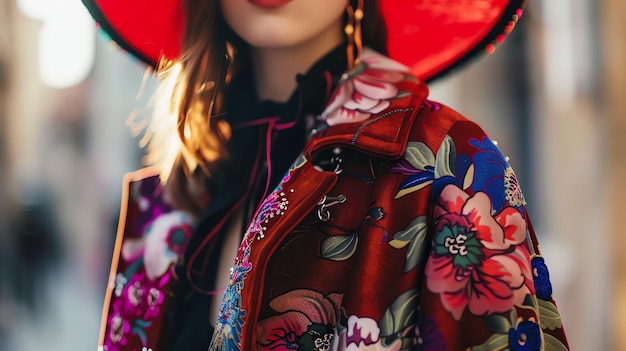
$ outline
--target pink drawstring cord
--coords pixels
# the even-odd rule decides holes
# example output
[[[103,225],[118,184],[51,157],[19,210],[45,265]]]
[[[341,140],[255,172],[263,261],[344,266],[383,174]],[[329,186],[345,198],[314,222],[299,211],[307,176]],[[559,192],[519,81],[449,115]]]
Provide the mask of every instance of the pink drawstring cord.
[[[248,182],[247,188],[244,194],[208,234],[203,240],[191,256],[187,265],[186,276],[191,286],[195,291],[204,295],[217,295],[223,292],[225,288],[208,291],[204,290],[194,283],[191,276],[192,270],[192,265],[199,256],[201,251],[217,234],[234,213],[243,203],[248,196],[253,186],[255,176],[258,170],[259,162],[259,158],[257,154]],[[264,200],[268,194],[271,181],[272,171],[271,153],[272,135],[274,130],[283,130],[292,128],[296,125],[296,121],[279,124],[280,117],[268,117],[238,124],[233,126],[233,130],[242,128],[267,124],[265,146],[265,155],[267,166],[267,177],[264,191],[261,200]],[[260,209],[259,205],[256,210],[253,218],[257,216]],[[201,274],[203,272],[196,272]]]
[[[194,283],[191,276],[193,263],[198,257],[203,249],[217,234],[232,215],[243,203],[248,196],[252,187],[254,180],[254,175],[258,169],[259,159],[258,155],[255,160],[251,174],[248,181],[248,185],[245,193],[234,205],[209,233],[203,240],[194,252],[187,263],[186,276],[193,290],[204,295],[217,295],[223,292],[224,288],[208,291],[204,290]],[[204,272],[197,272],[201,274]]]

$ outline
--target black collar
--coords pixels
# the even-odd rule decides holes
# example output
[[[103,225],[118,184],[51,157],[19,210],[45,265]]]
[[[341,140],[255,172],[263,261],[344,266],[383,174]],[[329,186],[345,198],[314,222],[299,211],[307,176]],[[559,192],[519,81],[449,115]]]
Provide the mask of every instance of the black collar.
[[[294,122],[307,115],[316,116],[320,114],[337,85],[340,77],[347,69],[347,63],[345,43],[342,43],[320,59],[304,74],[299,74],[295,77],[297,85],[295,90],[286,102],[278,102],[267,100],[259,101],[253,74],[251,67],[243,68],[234,75],[226,92],[224,110],[228,122],[234,126],[238,124],[269,117],[280,117],[281,123]]]

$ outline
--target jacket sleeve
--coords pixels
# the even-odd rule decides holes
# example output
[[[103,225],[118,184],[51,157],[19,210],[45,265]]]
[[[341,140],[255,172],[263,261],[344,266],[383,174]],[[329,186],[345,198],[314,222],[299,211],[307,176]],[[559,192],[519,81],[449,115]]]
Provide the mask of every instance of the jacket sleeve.
[[[567,342],[553,296],[547,268],[541,255],[516,175],[494,142],[473,122],[461,119],[450,128],[437,153],[430,199],[431,211],[428,220],[428,229],[423,281],[420,287],[419,302],[418,334],[423,350],[430,350],[429,343],[438,349],[479,351],[486,350],[568,350]]]

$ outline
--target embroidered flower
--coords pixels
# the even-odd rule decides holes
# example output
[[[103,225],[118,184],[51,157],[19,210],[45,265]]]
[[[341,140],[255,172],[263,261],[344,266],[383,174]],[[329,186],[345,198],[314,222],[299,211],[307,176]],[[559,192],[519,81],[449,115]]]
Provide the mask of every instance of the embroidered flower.
[[[337,350],[348,350],[352,351],[363,350],[440,350],[445,349],[445,342],[435,321],[431,318],[423,318],[418,309],[420,298],[419,288],[412,288],[399,295],[392,303],[388,305],[379,322],[371,318],[352,315],[347,318],[343,317],[341,322],[337,329],[338,333]],[[428,345],[435,349],[423,348]],[[344,311],[341,316],[346,316]]]
[[[552,301],[552,287],[549,276],[548,268],[543,258],[536,255],[531,261],[532,269],[533,269],[534,285],[536,292],[538,298],[547,301]]]
[[[262,320],[257,327],[257,338],[260,350],[314,350],[325,351],[331,349],[334,330],[339,318],[339,310],[342,294],[332,293],[327,296],[313,290],[299,289],[284,294],[273,299],[270,303],[270,307],[281,314]]]
[[[108,323],[107,334],[105,340],[106,351],[117,350],[128,342],[133,345],[138,342],[145,344],[147,341],[145,330],[152,324],[152,320],[158,315],[160,308],[166,298],[163,290],[170,278],[170,274],[166,274],[157,280],[148,279],[144,271],[139,271],[132,275],[117,297],[113,300],[112,307],[112,311]]]
[[[434,211],[435,227],[431,256],[426,265],[427,285],[430,290],[439,294],[444,308],[452,313],[455,319],[459,320],[466,306],[473,315],[487,315],[497,312],[508,311],[516,305],[521,305],[526,294],[534,292],[531,273],[529,251],[523,246],[526,238],[526,223],[517,209],[509,206],[492,215],[491,201],[485,192],[477,192],[472,197],[455,185],[448,185],[443,190]]]
[[[150,320],[157,316],[161,304],[164,302],[165,296],[162,291],[170,278],[170,274],[165,274],[159,279],[155,281],[148,279],[145,273],[140,272],[134,274],[123,289],[119,297],[113,302],[114,310],[129,320],[140,319],[145,321]]]
[[[241,309],[241,292],[243,288],[245,275],[252,268],[246,258],[246,263],[238,263],[234,266],[226,289],[223,296],[220,309],[220,313],[216,323],[213,337],[209,346],[209,350],[240,350],[240,342],[246,311]],[[249,246],[247,251],[249,252]]]
[[[321,116],[328,125],[359,122],[366,120],[373,114],[379,113],[390,105],[390,100],[398,97],[400,93],[396,84],[404,79],[409,72],[408,68],[401,64],[379,54],[370,49],[365,49],[360,63],[344,76],[340,82],[327,107]]]
[[[105,338],[104,349],[107,351],[118,351],[123,346],[127,344],[127,335],[131,329],[129,321],[125,319],[125,318],[118,314],[114,314],[110,316],[108,323],[108,333]]]
[[[522,206],[526,205],[526,202],[522,192],[519,182],[515,173],[512,168],[513,167],[508,166],[505,171],[504,182],[505,189],[506,199],[512,206]]]
[[[509,164],[506,158],[497,147],[497,143],[484,136],[481,140],[476,139],[472,139],[468,142],[473,146],[480,150],[473,155],[472,158],[475,170],[471,187],[474,192],[486,192],[490,197],[494,207],[499,208],[508,205],[519,207],[526,203],[522,194],[520,185],[516,176]]]
[[[146,228],[143,237],[136,239],[127,239],[122,246],[122,258],[130,263],[142,257],[146,272],[149,279],[155,279],[162,276],[173,264],[178,263],[191,236],[192,232],[190,225],[191,219],[187,214],[181,211],[174,211],[157,217],[151,225]]]
[[[252,221],[248,229],[248,233],[254,233],[259,240],[265,237],[266,224],[273,218],[284,215],[285,211],[288,209],[289,203],[284,192],[280,190],[276,190],[267,197],[261,205],[257,214]]]
[[[542,345],[541,332],[539,326],[535,323],[528,321],[523,321],[518,324],[516,328],[511,328],[509,332],[509,346],[512,351],[538,351],[542,350]]]
[[[254,240],[263,238],[268,223],[273,219],[284,214],[288,207],[289,202],[283,189],[284,184],[289,181],[293,170],[303,165],[307,160],[301,155],[294,163],[275,190],[262,203],[250,224],[239,248],[235,264],[232,269],[230,278],[223,297],[220,309],[220,313],[215,326],[214,334],[208,349],[212,351],[221,350],[241,350],[240,341],[245,318],[247,313],[242,307],[241,295],[247,274],[252,268],[252,264],[249,259]],[[289,192],[295,192],[291,188]]]
[[[377,322],[370,318],[351,315],[347,320],[347,328],[341,331],[339,334],[338,350],[354,351],[365,350],[380,351],[384,350],[391,351],[397,351],[401,349],[403,344],[402,338],[394,338],[388,341],[381,335],[381,329]],[[408,328],[404,334],[407,334],[411,328]]]

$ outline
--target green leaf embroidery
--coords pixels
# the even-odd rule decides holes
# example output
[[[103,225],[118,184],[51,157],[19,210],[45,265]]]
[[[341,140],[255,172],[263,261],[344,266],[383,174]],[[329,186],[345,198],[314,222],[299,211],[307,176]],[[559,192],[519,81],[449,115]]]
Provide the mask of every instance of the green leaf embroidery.
[[[423,251],[424,253],[423,243],[426,236],[426,228],[414,236],[410,242],[406,255],[406,261],[405,265],[404,272],[407,272],[415,268],[422,261]]]
[[[332,236],[324,240],[321,244],[321,257],[325,259],[336,261],[343,261],[349,259],[355,253],[358,242],[358,232],[350,235],[344,236]]]
[[[380,328],[380,338],[386,343],[390,344],[402,337],[402,333],[410,326],[414,326],[416,322],[419,291],[417,289],[410,289],[399,296],[385,311],[379,324]]]
[[[485,318],[485,322],[488,328],[493,331],[497,333],[508,333],[512,326],[510,320],[505,317],[501,315],[495,314],[489,316]]]
[[[508,334],[493,334],[485,343],[470,348],[471,351],[499,351],[508,349],[509,345],[508,340]]]
[[[567,348],[560,340],[553,336],[547,333],[544,333],[545,345],[545,350],[556,351],[565,351],[569,350]]]
[[[557,328],[561,328],[562,324],[560,316],[558,311],[555,305],[548,301],[538,299],[539,308],[538,309],[539,314],[540,324],[543,329],[555,330]]]
[[[435,157],[432,151],[428,146],[421,142],[409,142],[404,153],[404,158],[414,167],[419,170],[425,171],[427,167],[431,167],[435,165]]]
[[[133,325],[137,326],[141,328],[146,328],[150,326],[151,325],[151,321],[146,321],[139,319],[133,321]]]
[[[406,228],[398,232],[393,236],[393,240],[388,243],[396,249],[404,248],[416,235],[422,235],[426,233],[427,227],[427,216],[419,216],[412,221]]]
[[[400,249],[409,245],[406,255],[406,261],[404,271],[405,273],[416,267],[422,261],[423,251],[423,243],[425,239],[427,230],[427,216],[419,216],[412,221],[406,228],[396,233],[393,238],[389,243],[393,248]]]
[[[536,310],[538,306],[537,305],[537,301],[536,297],[530,294],[527,294],[524,299],[522,306],[531,307],[529,308],[534,309]]]
[[[456,157],[456,149],[453,141],[450,136],[446,135],[437,153],[436,161],[435,166],[435,178],[437,179],[446,176],[454,176],[454,172],[455,168],[454,164]]]
[[[130,330],[137,335],[144,345],[145,344],[147,343],[147,336],[144,330],[140,327],[136,327],[138,326],[130,328],[132,329]]]

